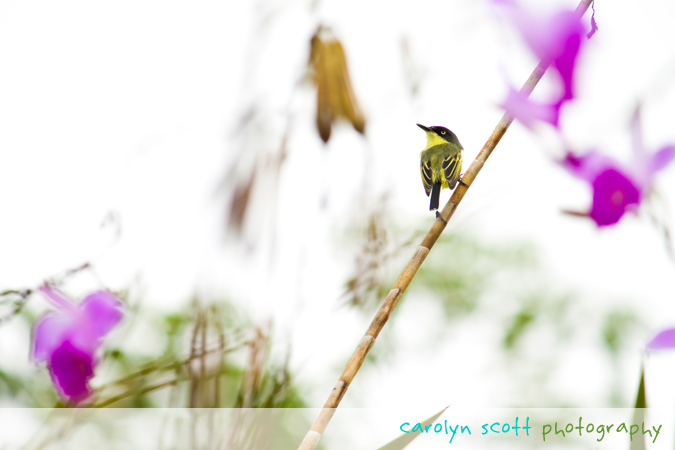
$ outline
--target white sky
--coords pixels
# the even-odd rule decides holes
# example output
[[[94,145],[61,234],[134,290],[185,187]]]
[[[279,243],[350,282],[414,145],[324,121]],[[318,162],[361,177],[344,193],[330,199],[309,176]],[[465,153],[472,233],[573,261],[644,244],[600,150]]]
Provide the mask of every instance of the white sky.
[[[273,316],[280,332],[292,341],[296,367],[329,394],[335,375],[365,329],[360,318],[335,306],[347,272],[346,257],[335,244],[348,221],[385,192],[402,224],[433,219],[419,179],[418,159],[425,140],[415,123],[446,126],[456,132],[465,149],[465,171],[502,115],[496,106],[506,93],[505,78],[520,86],[536,63],[511,28],[496,19],[484,2],[376,2],[324,0],[311,10],[307,1],[267,2],[86,1],[13,1],[0,5],[0,223],[0,289],[37,286],[44,278],[93,258],[102,284],[118,290],[140,278],[144,302],[169,311],[188,301],[194,291],[211,298],[230,296],[260,320]],[[558,144],[546,128],[539,137],[514,123],[482,171],[449,226],[473,231],[489,242],[529,239],[539,247],[552,278],[601,302],[621,300],[638,305],[652,330],[675,324],[674,263],[667,258],[661,238],[645,218],[626,217],[617,227],[599,231],[591,222],[561,215],[560,208],[582,209],[590,204],[590,190],[550,162]],[[634,103],[643,99],[644,136],[651,149],[675,140],[675,30],[672,26],[675,8],[670,1],[626,1],[598,2],[596,17],[600,29],[581,56],[578,76],[579,98],[563,110],[562,124],[568,140],[580,150],[596,147],[626,161],[630,154],[628,123]],[[257,244],[257,255],[249,258],[222,243],[224,199],[217,192],[227,165],[245,141],[250,152],[273,153],[278,146],[289,107],[294,115],[288,157],[281,174],[275,220],[246,236]],[[314,129],[314,92],[307,86],[292,88],[303,75],[310,36],[321,21],[332,27],[345,46],[354,86],[368,119],[366,140],[346,127],[337,127],[326,152]],[[476,374],[421,359],[435,379],[418,385],[419,391],[395,400],[418,404],[491,402],[479,388],[467,389]],[[413,61],[423,77],[418,97],[407,95],[400,46],[402,37],[408,40]],[[264,112],[255,135],[237,134],[238,122],[252,103]],[[675,208],[675,166],[661,173],[657,186],[672,212]],[[388,381],[381,381],[382,390],[370,386],[363,402],[379,407],[387,398]],[[114,245],[114,229],[99,226],[111,210],[121,219],[122,239]],[[654,377],[662,400],[672,406],[675,390]],[[481,365],[476,349],[467,344],[463,360]],[[660,356],[657,366],[672,379],[672,364]],[[641,342],[634,342],[636,368],[629,381],[637,380]],[[451,371],[456,388],[438,388]],[[551,86],[546,78],[534,94],[543,96]],[[405,373],[411,361],[403,361],[397,372]]]

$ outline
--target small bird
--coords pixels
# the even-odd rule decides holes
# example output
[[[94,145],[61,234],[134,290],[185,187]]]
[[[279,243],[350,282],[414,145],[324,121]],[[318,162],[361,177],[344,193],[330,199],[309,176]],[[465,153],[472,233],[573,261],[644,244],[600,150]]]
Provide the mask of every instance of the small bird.
[[[458,181],[461,183],[462,152],[463,148],[455,134],[447,128],[439,126],[426,127],[420,124],[416,124],[427,133],[427,144],[425,149],[420,155],[421,159],[420,166],[422,178],[426,193],[430,197],[430,211],[438,210],[439,204],[440,192],[442,188],[454,189]]]

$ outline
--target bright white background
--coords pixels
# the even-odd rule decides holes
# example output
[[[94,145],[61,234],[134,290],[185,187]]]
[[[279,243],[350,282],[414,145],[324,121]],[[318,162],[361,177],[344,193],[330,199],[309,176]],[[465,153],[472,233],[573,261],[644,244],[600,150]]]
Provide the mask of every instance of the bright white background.
[[[390,209],[404,227],[432,219],[419,179],[418,160],[425,136],[414,124],[444,125],[456,132],[465,149],[465,171],[502,115],[497,105],[506,93],[506,80],[520,86],[536,63],[516,33],[483,2],[269,1],[249,2],[93,1],[18,1],[2,3],[0,15],[0,289],[34,287],[51,275],[91,260],[104,287],[127,288],[148,307],[169,311],[184,305],[195,292],[207,299],[230,298],[261,322],[273,317],[280,344],[291,343],[298,382],[310,384],[309,399],[319,407],[336,381],[336,376],[365,329],[363,319],[337,304],[351,261],[339,244],[350,220],[387,193]],[[535,135],[517,123],[512,126],[477,179],[447,230],[468,230],[488,242],[534,241],[555,284],[582,292],[588,308],[615,300],[638,306],[648,326],[633,347],[633,364],[626,375],[626,390],[636,390],[642,346],[659,328],[675,325],[675,263],[668,259],[661,236],[645,217],[626,216],[616,227],[599,230],[589,221],[562,215],[561,208],[584,210],[590,203],[590,189],[558,168],[551,158],[563,149],[545,126]],[[651,151],[675,139],[675,35],[673,2],[599,1],[595,14],[600,29],[581,54],[577,81],[579,98],[563,109],[562,126],[571,145],[580,152],[595,147],[627,162],[631,151],[628,125],[635,103],[643,101],[644,137]],[[414,320],[405,328],[411,339],[391,368],[354,386],[344,401],[350,406],[428,405],[430,414],[449,404],[503,406],[498,375],[486,371],[491,355],[481,342],[490,331],[468,323],[455,332],[453,344],[425,354],[425,324],[430,314],[405,304]],[[314,129],[314,91],[304,79],[310,38],[319,23],[331,26],[345,47],[354,87],[368,119],[366,139],[346,126],[337,126],[326,149]],[[260,157],[277,153],[289,110],[292,114],[289,155],[281,171],[275,208],[262,208],[247,224],[242,247],[224,237],[226,198],[222,187],[229,165],[241,151]],[[666,354],[652,359],[650,405],[672,407],[675,397],[672,357]],[[606,366],[597,372],[585,370],[574,401],[582,407],[602,407]],[[13,335],[9,326],[0,330],[1,360],[27,361],[29,337]],[[675,207],[675,166],[661,173],[656,186],[672,212]],[[582,370],[601,363],[581,353],[563,378],[571,385]],[[243,117],[252,106],[259,112],[255,129],[240,126]],[[421,82],[418,96],[410,95],[409,68]],[[112,211],[121,229],[121,239],[115,239],[116,225],[100,226]],[[534,97],[545,98],[552,85],[546,76]],[[403,40],[409,47],[409,61],[400,52]],[[264,200],[265,192],[258,190],[253,199]]]

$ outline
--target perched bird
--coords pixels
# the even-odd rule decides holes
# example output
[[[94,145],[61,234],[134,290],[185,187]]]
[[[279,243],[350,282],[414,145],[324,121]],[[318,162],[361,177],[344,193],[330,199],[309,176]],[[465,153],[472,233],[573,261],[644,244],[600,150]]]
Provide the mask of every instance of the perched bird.
[[[420,166],[422,178],[426,193],[430,197],[430,211],[438,210],[440,193],[442,188],[454,189],[459,180],[461,184],[460,175],[462,164],[462,152],[463,148],[455,134],[447,128],[439,126],[428,127],[418,124],[416,125],[426,132],[427,138],[427,144],[425,149],[420,155],[421,159]]]

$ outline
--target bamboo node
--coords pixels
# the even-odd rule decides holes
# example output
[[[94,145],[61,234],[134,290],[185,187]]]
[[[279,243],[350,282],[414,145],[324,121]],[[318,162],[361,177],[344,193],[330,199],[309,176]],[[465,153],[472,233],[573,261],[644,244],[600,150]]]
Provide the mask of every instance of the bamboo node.
[[[310,430],[306,435],[303,440],[298,449],[299,450],[311,450],[316,448],[321,437],[321,434],[315,431]]]

